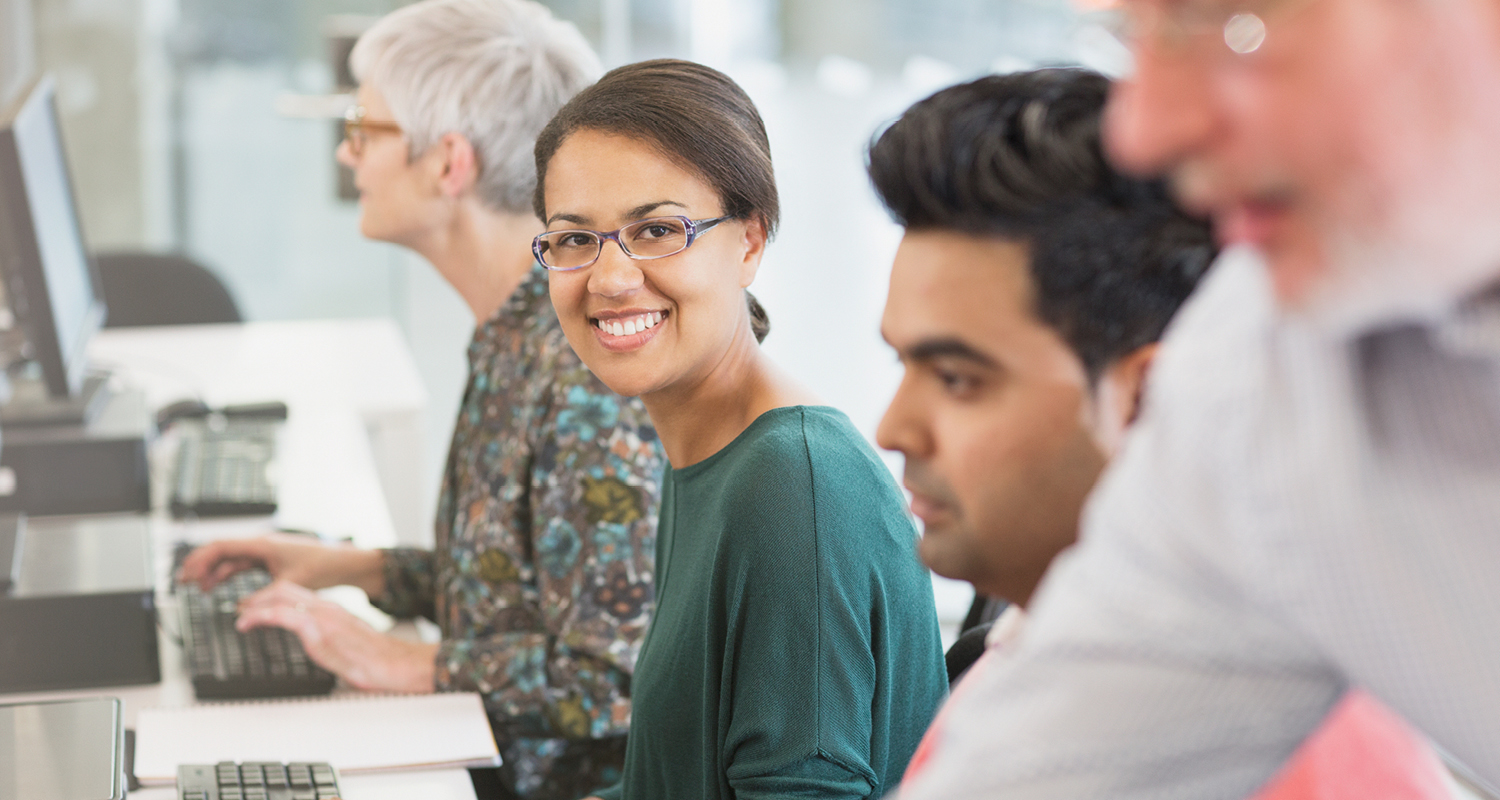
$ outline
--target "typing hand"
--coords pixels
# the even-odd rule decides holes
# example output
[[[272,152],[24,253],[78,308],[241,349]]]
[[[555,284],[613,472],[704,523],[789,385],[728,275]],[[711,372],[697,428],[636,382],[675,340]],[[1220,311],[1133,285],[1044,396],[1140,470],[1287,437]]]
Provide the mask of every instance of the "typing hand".
[[[287,628],[298,636],[308,654],[317,663],[359,689],[415,693],[434,692],[436,645],[408,642],[380,633],[336,603],[322,598],[308,589],[285,580],[279,580],[243,601],[236,626],[241,631],[263,626]]]
[[[236,573],[253,567],[264,567],[274,579],[285,580],[314,589],[344,584],[357,585],[373,597],[384,590],[381,554],[344,545],[329,545],[304,536],[273,533],[258,538],[214,541],[195,548],[185,559],[177,578],[179,583],[195,583],[206,591]]]

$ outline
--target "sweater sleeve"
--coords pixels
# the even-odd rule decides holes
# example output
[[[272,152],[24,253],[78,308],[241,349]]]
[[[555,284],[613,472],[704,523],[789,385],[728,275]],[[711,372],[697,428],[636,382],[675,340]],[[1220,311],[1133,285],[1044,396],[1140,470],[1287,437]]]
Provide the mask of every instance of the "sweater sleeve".
[[[772,800],[776,798],[817,798],[821,800],[861,800],[872,796],[872,781],[857,771],[838,763],[827,756],[817,755],[802,760],[770,773],[732,777],[731,783],[739,800]]]
[[[609,392],[568,352],[556,363],[546,412],[528,432],[531,450],[528,514],[506,522],[523,527],[524,538],[531,543],[532,563],[529,567],[494,558],[493,573],[528,570],[533,577],[540,629],[502,632],[443,641],[437,655],[437,689],[482,692],[493,718],[510,736],[585,739],[625,734],[629,718],[629,682],[652,605],[653,547],[663,455],[643,409]]]
[[[770,463],[747,462],[751,473],[765,476],[759,486],[746,488],[730,519],[735,528],[725,539],[732,548],[726,558],[726,633],[724,680],[732,707],[723,744],[727,780],[739,798],[785,797],[862,798],[877,794],[881,786],[871,763],[872,713],[877,687],[867,578],[829,566],[820,551],[825,537],[839,534],[819,527],[839,523],[816,519],[812,470],[804,451],[789,460],[783,455],[793,448],[777,447]]]

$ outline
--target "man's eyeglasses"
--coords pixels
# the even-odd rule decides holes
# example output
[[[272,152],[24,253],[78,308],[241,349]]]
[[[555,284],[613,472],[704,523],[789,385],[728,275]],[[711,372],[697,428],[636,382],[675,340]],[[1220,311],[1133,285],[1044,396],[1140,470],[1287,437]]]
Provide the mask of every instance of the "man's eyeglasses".
[[[1233,54],[1248,55],[1259,50],[1266,41],[1268,22],[1281,23],[1290,12],[1305,6],[1307,0],[1238,0],[1234,2],[1186,2],[1171,4],[1168,9],[1156,4],[1134,3],[1127,9],[1120,2],[1098,15],[1101,23],[1135,52],[1142,44],[1161,46],[1176,53],[1212,44],[1216,39]]]
[[[365,119],[366,109],[362,106],[356,105],[350,107],[344,114],[344,133],[351,155],[357,158],[362,156],[369,136],[373,133],[402,133],[402,129],[393,122],[370,121]]]
[[[570,271],[590,266],[600,258],[605,240],[614,240],[628,257],[638,260],[658,259],[677,254],[688,248],[697,238],[722,222],[732,219],[733,215],[695,221],[682,216],[666,216],[643,219],[611,232],[583,230],[564,230],[545,232],[533,240],[533,252],[538,262],[549,270]]]

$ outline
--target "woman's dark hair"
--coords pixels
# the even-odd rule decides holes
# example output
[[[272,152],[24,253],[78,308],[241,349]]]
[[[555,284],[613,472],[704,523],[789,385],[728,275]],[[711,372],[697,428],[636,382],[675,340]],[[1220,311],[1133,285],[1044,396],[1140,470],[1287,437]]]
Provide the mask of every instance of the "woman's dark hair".
[[[537,181],[533,203],[537,217],[546,220],[544,188],[548,164],[567,136],[581,129],[621,135],[650,144],[663,155],[699,176],[719,195],[724,214],[739,219],[759,219],[770,238],[779,224],[779,201],[767,134],[762,120],[752,101],[731,78],[707,66],[682,60],[660,59],[631,64],[612,70],[565,105],[539,135],[535,147]],[[747,292],[747,303],[758,342],[769,332],[769,319],[760,304]]]
[[[1163,182],[1122,176],[1107,164],[1100,143],[1101,114],[1110,88],[1106,77],[1079,68],[1046,70],[989,77],[944,89],[912,106],[871,144],[867,168],[878,194],[899,223],[912,230],[947,230],[1014,240],[1027,244],[1038,318],[1063,335],[1095,380],[1115,360],[1157,339],[1217,254],[1209,224],[1186,215],[1173,203]]]

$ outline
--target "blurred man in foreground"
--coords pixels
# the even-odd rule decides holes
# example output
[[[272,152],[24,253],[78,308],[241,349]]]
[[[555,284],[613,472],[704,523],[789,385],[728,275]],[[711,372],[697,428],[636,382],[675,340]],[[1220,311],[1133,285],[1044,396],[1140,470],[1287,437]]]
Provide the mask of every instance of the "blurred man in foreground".
[[[949,713],[950,746],[902,791],[905,799],[991,794],[1008,797],[1231,797],[1247,795],[1268,778],[1349,687],[1363,687],[1413,722],[1487,781],[1500,781],[1500,685],[1493,678],[1500,647],[1500,299],[1500,92],[1500,4],[1485,0],[1273,0],[1206,4],[1137,0],[1123,9],[1138,68],[1111,100],[1106,136],[1118,163],[1142,173],[1167,172],[1188,206],[1213,215],[1220,237],[1234,245],[1178,318],[1156,362],[1143,417],[1089,507],[1079,547],[1059,559],[1031,606],[1032,620],[1014,659],[967,684],[964,704]]]

